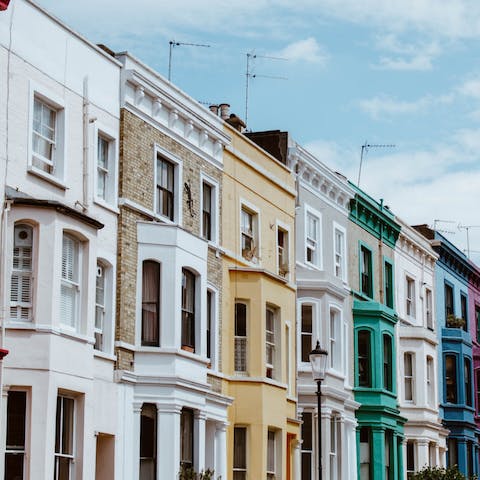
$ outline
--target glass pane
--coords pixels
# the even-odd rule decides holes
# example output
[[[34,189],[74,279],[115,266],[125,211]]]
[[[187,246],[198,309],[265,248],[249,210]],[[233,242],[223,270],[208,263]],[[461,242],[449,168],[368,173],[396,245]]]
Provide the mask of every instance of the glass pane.
[[[63,398],[62,439],[62,449],[60,453],[73,455],[73,424],[74,404],[74,400],[69,398]]]
[[[63,457],[57,457],[56,460],[56,476],[55,478],[59,480],[70,480],[70,469],[71,459]]]
[[[13,449],[24,450],[25,446],[25,426],[26,404],[26,392],[12,391],[8,393],[7,408],[7,426],[6,441],[7,449],[11,450]]]
[[[235,336],[246,336],[246,305],[242,303],[235,303]]]
[[[20,453],[16,454],[6,453],[5,456],[5,480],[21,480],[24,478],[23,473],[24,458],[24,454]]]
[[[234,451],[233,468],[246,469],[246,428],[242,427],[236,427],[234,430]]]

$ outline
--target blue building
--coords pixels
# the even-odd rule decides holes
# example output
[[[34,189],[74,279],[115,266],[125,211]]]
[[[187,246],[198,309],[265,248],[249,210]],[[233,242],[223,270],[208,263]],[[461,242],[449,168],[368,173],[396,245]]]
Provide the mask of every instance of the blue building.
[[[436,308],[439,342],[441,348],[439,362],[439,380],[440,416],[445,427],[450,431],[447,441],[447,465],[457,465],[462,473],[468,476],[479,473],[478,460],[478,445],[474,415],[472,338],[470,333],[469,322],[476,321],[468,316],[469,304],[469,281],[473,268],[467,257],[443,236],[424,225],[414,227],[430,240],[432,246],[439,256],[435,269]]]

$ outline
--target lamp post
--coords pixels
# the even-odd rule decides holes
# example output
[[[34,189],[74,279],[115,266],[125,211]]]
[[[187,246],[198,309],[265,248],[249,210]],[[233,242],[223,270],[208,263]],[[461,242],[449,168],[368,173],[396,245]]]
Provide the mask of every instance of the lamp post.
[[[322,443],[321,420],[321,383],[325,377],[326,364],[328,353],[326,350],[321,349],[319,341],[317,341],[315,349],[311,351],[309,357],[312,369],[313,380],[317,382],[317,404],[318,414],[317,418],[318,436],[318,480],[322,480]]]

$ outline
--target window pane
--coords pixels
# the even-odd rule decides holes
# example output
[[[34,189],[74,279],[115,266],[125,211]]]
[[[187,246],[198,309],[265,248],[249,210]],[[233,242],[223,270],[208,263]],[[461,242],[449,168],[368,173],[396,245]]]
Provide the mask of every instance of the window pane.
[[[193,466],[193,421],[194,419],[192,410],[187,409],[183,408],[181,415],[181,422],[180,455],[181,464],[187,466]]]
[[[25,430],[26,408],[26,392],[14,391],[10,391],[8,394],[7,409],[7,421],[6,444],[7,450],[13,450],[24,451],[25,447]]]
[[[457,403],[457,397],[456,374],[456,357],[452,355],[446,355],[445,359],[446,383],[446,401],[452,403]]]
[[[234,452],[233,465],[234,469],[242,469],[246,470],[247,463],[246,462],[246,427],[234,427]]]
[[[359,386],[366,387],[371,387],[370,362],[370,332],[364,330],[358,332],[358,364]]]
[[[301,349],[301,362],[309,362],[309,355],[312,349],[312,335],[313,305],[302,305],[301,310]]]
[[[160,264],[153,261],[144,261],[142,272],[142,345],[159,346],[159,313],[160,307],[159,303],[160,275]]]

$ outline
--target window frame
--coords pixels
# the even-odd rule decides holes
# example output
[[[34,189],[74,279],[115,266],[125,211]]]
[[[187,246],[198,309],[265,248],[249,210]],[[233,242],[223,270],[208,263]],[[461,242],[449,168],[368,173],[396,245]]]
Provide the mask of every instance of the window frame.
[[[14,388],[10,388],[7,394],[6,401],[6,415],[5,419],[6,423],[5,428],[5,474],[7,479],[8,469],[8,459],[10,454],[15,458],[21,457],[21,479],[26,478],[27,470],[26,460],[28,453],[28,434],[27,429],[29,422],[29,400],[30,402],[29,391]],[[15,412],[12,413],[10,409],[11,402],[14,409],[19,406],[18,400],[14,402],[11,397],[11,394],[23,394],[24,398],[23,400],[24,404],[22,409],[23,419],[23,444],[14,445],[9,443],[9,428],[11,423],[18,427],[18,419],[15,415]],[[11,415],[13,417],[10,422]]]
[[[58,418],[60,415],[60,425],[58,429],[60,433],[60,438],[57,442],[57,435],[55,435],[54,462],[54,476],[57,478],[57,460],[59,463],[61,458],[67,459],[69,463],[69,480],[74,478],[75,474],[74,472],[75,468],[76,451],[77,419],[77,403],[76,398],[70,395],[58,392],[57,397],[56,420],[55,424],[57,432],[57,427]],[[64,406],[62,402],[66,400],[71,401],[71,406],[72,410],[71,417],[72,417],[71,434],[69,442],[71,443],[71,453],[63,452],[64,451],[57,452],[57,443],[63,444],[63,418]],[[60,413],[58,412],[59,404],[59,400],[61,407]],[[59,448],[63,451],[63,446]]]
[[[118,141],[113,130],[103,125],[96,122],[94,135],[96,142],[96,147],[94,151],[94,163],[95,167],[94,184],[94,201],[98,204],[116,208],[117,204],[117,193],[118,147]],[[107,148],[108,164],[106,170],[99,165],[99,142],[101,138],[108,143]],[[98,195],[99,170],[104,170],[106,173],[105,196]]]
[[[212,244],[219,244],[219,182],[202,172],[200,173],[200,211],[202,215],[202,218],[200,222],[200,236]],[[210,202],[211,206],[210,211],[210,236],[205,235],[204,228],[204,186],[207,185],[210,189]]]
[[[66,119],[65,102],[61,97],[46,89],[42,86],[31,81],[29,88],[30,92],[29,119],[29,135],[27,168],[29,172],[46,180],[61,188],[66,188],[65,182],[66,174],[66,146],[67,142],[66,133],[68,131]],[[51,160],[42,155],[35,152],[34,143],[34,120],[35,100],[40,102],[55,112],[55,141]],[[53,168],[53,172],[49,172],[34,164],[34,159],[39,162],[43,162]]]
[[[343,375],[343,345],[344,343],[342,335],[343,334],[342,330],[343,320],[342,310],[339,306],[331,304],[328,309],[329,315],[329,356],[330,357],[329,364],[329,369],[337,372]],[[332,337],[332,321],[334,325],[334,334]]]
[[[14,223],[13,230],[13,239],[11,252],[12,258],[10,280],[9,309],[8,322],[18,322],[24,324],[32,324],[34,321],[34,303],[37,243],[36,238],[37,230],[36,226],[24,221],[19,221]],[[30,264],[30,268],[15,268],[15,260],[16,258],[15,251],[18,245],[19,248],[30,248],[30,258],[18,255],[18,259],[23,263],[27,259]],[[23,239],[17,239],[17,230],[28,229],[32,244],[23,246],[19,245]],[[24,278],[28,278],[29,288],[28,301],[24,301]],[[16,275],[23,280],[17,280],[17,286],[16,290],[17,300],[12,299],[14,287],[14,278]],[[23,317],[22,309],[27,309],[27,318]],[[12,313],[13,308],[17,310],[17,315],[13,318]]]
[[[384,389],[390,392],[394,392],[395,385],[394,370],[393,366],[394,352],[394,340],[390,334],[383,332],[382,335],[382,361],[383,365],[382,374],[382,385]],[[390,344],[386,346],[386,340]]]
[[[306,265],[322,270],[323,266],[322,229],[322,214],[318,211],[308,205],[305,205],[304,214],[304,261]],[[309,218],[316,220],[316,238],[310,236],[309,227]],[[312,256],[312,260],[308,260],[309,254],[309,249],[313,251]]]
[[[411,403],[415,403],[415,398],[416,394],[415,389],[415,352],[404,352],[403,360],[404,386],[404,394],[403,398],[405,402]],[[410,387],[410,397],[412,398],[407,398],[407,383]],[[408,362],[410,368],[407,370]],[[407,363],[407,358],[409,360]]]
[[[333,221],[333,272],[334,276],[344,281],[346,280],[347,276],[347,255],[346,240],[347,232],[345,228],[337,223]],[[341,252],[337,252],[337,233],[340,233],[341,237]]]
[[[357,328],[355,342],[356,342],[357,350],[356,354],[357,354],[358,361],[356,365],[356,374],[355,383],[357,387],[362,388],[373,388],[373,377],[372,360],[373,362],[372,353],[372,341],[373,333],[371,329],[361,327],[363,328]],[[360,356],[360,334],[367,333],[368,335],[368,342],[366,346],[366,350],[367,356]],[[361,379],[360,370],[360,360],[364,358],[364,361],[367,368],[366,373],[366,379],[362,384],[360,380]]]
[[[152,347],[160,347],[160,333],[161,311],[161,293],[162,271],[162,264],[156,260],[148,258],[142,260],[141,266],[140,303],[140,325],[139,342],[141,346]],[[156,295],[156,299],[146,299],[145,295],[147,290],[145,282],[146,278],[145,268],[149,265],[156,270],[150,274],[156,274],[155,278],[157,283]],[[146,333],[147,329],[147,311],[143,306],[149,304],[147,305],[156,304],[156,318],[152,329],[154,338],[149,339]]]
[[[461,317],[464,321],[463,329],[464,331],[468,331],[469,324],[468,305],[468,297],[466,292],[460,291],[460,301]]]
[[[233,434],[233,453],[234,451],[233,458],[232,466],[233,476],[233,480],[246,480],[248,471],[248,430],[247,426],[239,425],[234,425]],[[237,464],[236,459],[235,452],[239,452],[239,451],[243,450],[243,454],[240,460],[241,465]],[[242,439],[236,434],[242,432]],[[237,444],[243,439],[240,446]]]
[[[436,400],[435,369],[434,357],[430,355],[426,355],[426,376],[427,398],[427,405],[432,408],[435,408],[436,404]]]
[[[444,399],[445,403],[458,404],[459,396],[458,391],[458,387],[457,382],[459,377],[458,372],[458,354],[451,352],[444,352],[444,359],[445,371],[444,376],[445,380],[444,385]],[[449,383],[450,374],[449,376],[447,361],[451,357],[453,360],[452,381]],[[449,400],[449,392],[454,395],[452,400]]]
[[[139,461],[139,472],[142,473],[142,461],[145,463],[150,460],[153,464],[153,478],[156,478],[156,475],[158,467],[157,451],[158,437],[158,410],[156,405],[151,403],[143,403],[141,408],[140,415]],[[144,432],[145,424],[143,418],[149,418],[153,419],[152,424],[152,431],[151,433],[153,438],[150,438],[150,442],[146,441],[146,446],[153,445],[151,448],[151,456],[142,456],[142,453],[147,453],[142,449],[143,443],[143,436],[148,434]],[[152,416],[148,415],[148,409],[153,414]]]
[[[195,353],[197,349],[196,347],[197,335],[196,329],[197,321],[197,315],[198,309],[196,304],[197,300],[197,289],[198,275],[193,271],[187,267],[183,267],[181,273],[182,282],[181,285],[181,316],[182,320],[181,333],[181,349],[190,350]],[[189,296],[191,301],[187,302],[188,298]],[[190,307],[187,303],[191,304]]]
[[[249,327],[248,323],[249,317],[249,305],[247,301],[239,299],[236,299],[234,305],[234,364],[233,364],[235,375],[248,375],[248,335]],[[239,335],[237,332],[237,321],[238,317],[237,306],[242,304],[245,308],[245,335]],[[245,369],[237,369],[237,365],[240,365],[241,361],[237,364],[237,352],[241,349],[243,352],[242,356],[244,357]]]
[[[153,164],[153,169],[154,173],[153,180],[153,204],[152,209],[156,216],[158,218],[166,223],[182,225],[183,217],[183,207],[182,203],[183,193],[182,183],[183,173],[183,163],[181,159],[156,143],[154,147]],[[173,177],[172,218],[159,212],[158,207],[159,198],[157,189],[158,185],[157,181],[158,171],[158,159],[161,158],[173,165]]]
[[[455,313],[455,303],[454,286],[450,283],[446,281],[444,283],[444,301],[445,315],[445,319],[446,321],[449,315],[454,315]],[[450,306],[448,301],[450,296],[451,298],[451,306]],[[447,292],[448,290],[449,294],[447,296]]]
[[[310,301],[306,300],[300,302],[299,309],[299,314],[300,320],[299,324],[300,328],[300,339],[299,358],[299,362],[306,366],[310,364],[309,355],[313,349],[314,327],[316,323],[316,316],[317,304]],[[304,331],[303,312],[304,307],[311,307],[311,313],[310,332]],[[307,345],[304,345],[304,337],[309,337],[311,341],[306,344],[310,346],[308,346],[307,351],[304,352],[304,348]],[[306,355],[304,358],[304,353]]]
[[[84,248],[85,250],[84,242],[73,233],[63,229],[62,236],[62,254],[61,261],[60,290],[60,324],[63,329],[69,330],[77,333],[81,331],[82,305],[82,300],[84,290],[83,279],[84,272],[83,266]],[[64,263],[65,247],[64,242],[66,237],[68,239],[74,243],[76,250],[75,254],[76,260],[75,271],[76,269],[76,279],[65,278],[63,265]],[[65,323],[62,321],[64,317],[63,312],[63,296],[62,289],[66,287],[69,291],[73,291],[75,296],[75,305],[72,312],[73,317],[71,324]]]
[[[394,266],[393,261],[388,258],[384,256],[383,259],[383,272],[384,286],[383,284],[384,292],[384,304],[388,307],[394,309],[395,299],[395,291],[394,270]]]
[[[218,290],[209,284],[207,288],[206,304],[207,312],[206,324],[209,335],[207,332],[206,355],[210,362],[210,367],[213,371],[218,369],[218,323],[219,313]],[[210,350],[210,357],[208,354],[208,338],[209,336]],[[210,319],[210,329],[208,324]],[[210,295],[210,300],[207,299]],[[210,312],[208,311],[210,306]]]
[[[305,410],[302,412],[301,437],[301,480],[312,480],[313,474],[315,456],[314,451],[314,434],[315,430],[314,423],[314,412]],[[309,471],[306,478],[304,474],[304,467],[307,467]],[[304,428],[304,425],[308,425],[308,429]],[[306,420],[308,417],[308,423]],[[305,465],[307,463],[310,465]]]
[[[278,365],[279,364],[278,353],[280,340],[278,337],[278,309],[272,306],[267,304],[265,311],[265,374],[266,378],[275,379],[279,378]],[[271,329],[269,329],[269,318],[271,321]],[[269,354],[271,354],[271,362],[269,362]]]
[[[195,463],[195,412],[193,409],[186,407],[181,408],[180,421],[180,468],[185,467],[194,467]],[[190,450],[191,457],[190,459],[182,458],[187,448]],[[188,421],[188,430],[186,427]],[[188,445],[184,442],[187,441]]]
[[[431,288],[426,287],[425,290],[425,307],[426,321],[426,325],[429,330],[434,331],[435,325],[434,327],[433,296],[433,292]]]
[[[469,407],[473,407],[473,395],[472,388],[473,384],[472,379],[472,360],[468,357],[464,357],[464,363],[463,367],[464,377],[464,403]]]
[[[374,265],[373,250],[366,244],[360,241],[359,244],[359,285],[360,293],[364,296],[373,300],[374,296]],[[365,264],[367,267],[367,273],[364,272],[364,268]],[[368,254],[367,258],[364,258],[365,254]],[[366,279],[364,282],[364,274]],[[365,282],[365,284],[368,283],[368,285],[364,285]]]
[[[285,224],[277,220],[276,225],[276,270],[278,274],[288,280],[290,276],[290,228]],[[281,232],[283,235],[283,245],[280,245],[279,236]]]
[[[267,432],[267,446],[266,451],[267,455],[266,468],[267,480],[274,480],[279,478],[279,467],[278,453],[279,445],[278,439],[279,431],[269,428]],[[270,456],[273,455],[273,458]]]
[[[407,273],[405,276],[405,313],[408,318],[412,319],[416,319],[416,281],[414,277]]]
[[[260,210],[255,206],[246,200],[240,199],[239,220],[239,236],[241,257],[247,261],[254,263],[258,263],[260,258],[261,245],[260,244]],[[251,215],[251,230],[247,231],[243,228],[243,213]],[[251,244],[250,248],[244,248],[244,238],[249,240]]]

